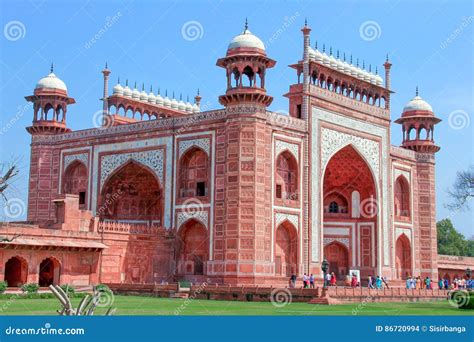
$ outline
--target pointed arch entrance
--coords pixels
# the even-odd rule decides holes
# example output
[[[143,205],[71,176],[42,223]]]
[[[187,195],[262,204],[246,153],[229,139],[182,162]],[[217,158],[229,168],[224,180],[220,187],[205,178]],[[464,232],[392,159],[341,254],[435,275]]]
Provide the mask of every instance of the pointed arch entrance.
[[[153,173],[148,168],[137,162],[131,160],[113,173],[105,182],[103,188],[101,198],[97,212],[101,219],[151,221],[160,224],[162,223],[162,190],[158,180]]]
[[[177,274],[202,275],[206,274],[205,266],[209,256],[209,239],[207,230],[201,222],[191,219],[182,225],[177,236]]]
[[[328,272],[334,272],[338,280],[343,280],[348,273],[349,269],[349,252],[346,246],[338,242],[332,242],[324,247],[324,254],[327,259],[329,263],[329,268]]]
[[[375,179],[368,163],[352,145],[347,145],[334,154],[328,162],[324,172],[323,181],[323,229],[324,239],[334,240],[343,239],[349,241],[347,246],[330,244],[324,248],[325,255],[328,259],[332,258],[333,266],[341,278],[347,274],[342,274],[352,269],[359,269],[363,280],[369,275],[377,275],[377,221],[379,210]],[[329,253],[333,256],[329,257],[325,254]]]
[[[9,287],[19,287],[27,282],[28,269],[28,265],[25,259],[18,257],[11,257],[5,264],[5,270],[4,279],[7,283]]]
[[[50,257],[45,259],[40,263],[39,270],[39,287],[47,287],[51,285],[55,285],[59,284],[60,280],[60,264],[58,260]]]
[[[297,233],[295,227],[287,221],[285,221],[277,227],[275,237],[275,275],[280,276],[289,277],[293,274],[298,274],[297,265]]]
[[[87,199],[88,177],[87,168],[83,163],[76,160],[71,164],[67,168],[64,174],[63,193],[68,194],[73,194],[79,196],[79,208],[84,210],[87,206]]]
[[[411,251],[410,242],[408,238],[405,234],[401,234],[399,238],[397,239],[396,244],[395,262],[396,272],[397,279],[406,279],[412,275],[412,271],[411,266],[412,262],[411,257]]]

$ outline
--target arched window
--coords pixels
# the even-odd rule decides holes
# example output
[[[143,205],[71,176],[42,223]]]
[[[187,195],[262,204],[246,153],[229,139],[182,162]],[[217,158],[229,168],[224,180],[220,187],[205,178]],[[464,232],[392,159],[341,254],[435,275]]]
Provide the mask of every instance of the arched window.
[[[408,182],[405,177],[399,176],[395,182],[394,197],[394,204],[395,208],[394,209],[396,217],[410,217],[410,201],[409,186]]]
[[[285,151],[279,155],[276,162],[275,197],[278,199],[293,200],[295,201],[299,199],[298,192],[298,173],[297,162],[293,155],[287,151]]]
[[[179,185],[179,197],[183,198],[188,197],[202,197],[208,195],[209,180],[208,176],[209,172],[209,163],[207,153],[198,148],[193,148],[186,152],[181,158],[179,165],[179,175],[178,179]]]
[[[79,196],[79,208],[84,210],[87,206],[87,195],[86,197],[88,187],[87,170],[86,166],[82,162],[76,161],[67,167],[64,177],[63,189],[63,193],[68,194],[73,194]]]
[[[348,202],[344,196],[339,193],[329,193],[331,194],[327,195],[324,201],[324,209],[325,213],[334,214],[347,214],[348,212]]]

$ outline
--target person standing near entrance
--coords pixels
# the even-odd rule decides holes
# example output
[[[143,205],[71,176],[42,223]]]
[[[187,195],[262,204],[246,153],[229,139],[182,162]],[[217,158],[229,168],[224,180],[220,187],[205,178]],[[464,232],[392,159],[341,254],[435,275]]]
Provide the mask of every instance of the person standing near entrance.
[[[331,276],[332,275],[328,272],[326,275],[325,282],[326,282],[326,286],[330,286]]]
[[[312,273],[309,278],[310,286],[310,288],[315,288],[314,279],[314,277]]]
[[[308,285],[308,275],[307,277],[306,273],[304,273],[303,278],[303,288],[307,288],[308,287],[307,283]]]
[[[291,288],[295,288],[296,284],[296,282],[297,278],[295,274],[292,274],[290,278],[290,286]]]

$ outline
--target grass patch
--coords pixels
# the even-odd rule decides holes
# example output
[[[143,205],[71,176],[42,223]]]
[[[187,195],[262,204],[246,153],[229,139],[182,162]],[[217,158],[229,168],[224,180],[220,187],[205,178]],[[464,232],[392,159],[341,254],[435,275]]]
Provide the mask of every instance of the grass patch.
[[[297,316],[324,315],[364,315],[428,315],[432,316],[441,315],[474,315],[474,310],[460,310],[450,305],[447,301],[433,302],[398,303],[366,303],[362,305],[358,303],[329,306],[300,303],[292,303],[281,308],[277,308],[269,302],[243,302],[233,301],[195,300],[186,301],[182,299],[174,299],[138,296],[129,296],[115,295],[113,306],[117,308],[116,315],[175,315],[175,311],[182,315],[293,315]],[[54,298],[15,299],[15,295],[10,295],[9,298],[0,297],[0,315],[57,315],[56,311],[60,308],[59,302]],[[96,315],[103,315],[108,308],[97,308]],[[72,301],[76,307],[81,298],[73,298]]]

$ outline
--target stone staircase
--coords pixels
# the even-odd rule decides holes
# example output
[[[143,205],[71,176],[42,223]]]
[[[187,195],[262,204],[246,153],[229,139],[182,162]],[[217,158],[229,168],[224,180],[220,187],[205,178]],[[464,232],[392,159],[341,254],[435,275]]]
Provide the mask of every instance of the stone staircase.
[[[174,298],[185,299],[189,298],[190,290],[191,292],[192,283],[188,282],[178,282],[177,291],[171,291],[169,297],[170,298]]]

